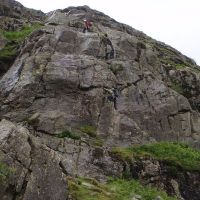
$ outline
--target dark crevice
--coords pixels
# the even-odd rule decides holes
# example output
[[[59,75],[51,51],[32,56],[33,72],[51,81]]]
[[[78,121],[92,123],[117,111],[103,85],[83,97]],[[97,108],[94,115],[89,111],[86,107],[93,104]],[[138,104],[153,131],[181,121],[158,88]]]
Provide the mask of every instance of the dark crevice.
[[[34,130],[38,132],[43,133],[43,134],[52,136],[56,137],[58,136],[47,131],[35,128]]]
[[[30,134],[27,140],[27,143],[28,141],[30,148],[31,146],[30,157],[31,161],[29,166],[29,170],[28,168],[30,174],[31,172],[32,174],[32,169],[31,169],[33,158],[33,150],[35,147],[35,146],[32,141]]]
[[[60,168],[61,168],[63,173],[67,175],[69,174],[66,170],[61,160],[59,163]]]

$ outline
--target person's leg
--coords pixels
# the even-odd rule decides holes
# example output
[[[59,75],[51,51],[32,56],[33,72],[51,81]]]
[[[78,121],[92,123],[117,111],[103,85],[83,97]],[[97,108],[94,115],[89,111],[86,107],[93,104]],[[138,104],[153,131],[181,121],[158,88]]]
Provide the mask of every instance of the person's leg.
[[[109,53],[107,51],[107,44],[105,47],[105,60],[108,60]]]
[[[106,98],[110,101],[113,101],[113,96],[109,96]]]
[[[113,59],[114,57],[114,50],[113,48],[110,52],[110,59]]]
[[[114,107],[116,111],[117,109],[117,102],[115,97],[113,101],[114,101]]]

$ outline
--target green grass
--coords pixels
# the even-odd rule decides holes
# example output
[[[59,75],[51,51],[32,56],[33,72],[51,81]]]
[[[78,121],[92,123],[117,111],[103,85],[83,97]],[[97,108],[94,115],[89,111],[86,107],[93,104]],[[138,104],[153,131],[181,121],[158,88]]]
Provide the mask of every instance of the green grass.
[[[41,26],[41,24],[37,24],[30,26],[26,26],[21,29],[22,30],[16,31],[7,31],[3,32],[3,36],[9,41],[13,41],[20,42],[24,40],[27,36],[35,30],[40,28]]]
[[[136,195],[140,195],[142,200],[150,200],[154,199],[158,196],[159,196],[166,200],[175,200],[175,198],[169,197],[165,192],[157,190],[157,189],[145,186],[142,186],[138,181],[134,180],[128,181],[129,180],[119,179],[111,179],[105,184],[101,184],[97,182],[97,181],[93,179],[81,178],[76,178],[78,179],[73,179],[69,180],[69,191],[72,197],[72,199],[79,200],[114,200],[112,199],[119,200],[130,200]]]
[[[36,24],[32,26],[26,26],[21,29],[22,30],[16,31],[2,31],[1,29],[0,33],[7,41],[7,43],[4,48],[0,50],[0,63],[2,66],[7,64],[8,65],[12,64],[13,61],[17,55],[17,50],[21,42],[31,33],[35,30],[41,27],[41,24]]]
[[[132,148],[134,156],[150,156],[156,159],[166,161],[171,164],[176,166],[180,166],[183,169],[191,171],[200,171],[200,151],[191,148],[184,144],[178,143],[161,142],[159,143],[145,145],[138,147],[134,147]]]
[[[103,140],[99,138],[94,138],[93,142],[92,140],[92,145],[95,146],[102,147],[103,145]]]
[[[17,44],[13,42],[14,43],[9,43],[1,50],[0,51],[0,61],[1,59],[5,60],[9,60],[13,58],[14,56],[15,58],[17,48]]]
[[[185,64],[175,64],[175,68],[178,69],[183,69],[188,66]]]
[[[177,70],[186,68],[187,66],[191,66],[189,65],[184,64],[186,63],[179,64],[171,60],[170,57],[168,58],[161,58],[160,61],[164,64],[168,64],[172,66],[173,68],[177,69]]]
[[[142,157],[150,157],[158,160],[167,162],[169,165],[173,166],[180,167],[184,170],[193,171],[200,171],[200,151],[194,149],[187,146],[187,145],[179,143],[161,142],[159,143],[149,144],[140,146],[125,148],[113,148],[112,152],[116,157],[117,155],[120,160],[124,160],[131,161],[132,159],[136,159]]]
[[[96,127],[89,125],[85,125],[80,127],[80,131],[82,131],[82,132],[87,134],[91,137],[96,137]]]
[[[62,138],[70,138],[76,140],[80,140],[81,138],[81,136],[76,133],[73,132],[66,129],[67,130],[65,130],[57,135],[57,137]]]
[[[111,152],[112,154],[113,155],[119,159],[119,160],[128,161],[132,161],[133,159],[133,153],[132,148],[128,148],[114,147]]]
[[[1,161],[0,162],[0,183],[3,184],[4,184],[9,177],[10,175],[14,173],[14,169],[11,168],[7,165]]]

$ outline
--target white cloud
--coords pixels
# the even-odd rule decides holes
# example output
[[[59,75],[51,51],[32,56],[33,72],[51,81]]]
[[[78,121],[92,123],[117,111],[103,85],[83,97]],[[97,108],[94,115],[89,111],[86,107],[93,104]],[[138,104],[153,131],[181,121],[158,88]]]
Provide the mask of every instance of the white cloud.
[[[44,0],[19,0],[24,6],[40,10],[44,12],[48,12],[59,8],[63,9],[69,6],[76,6],[87,5],[94,9],[98,10],[121,22],[125,23],[137,29],[142,31],[148,35],[167,44],[168,44],[180,51],[187,56],[193,58],[200,66],[200,56],[199,52],[200,40],[200,27],[199,25],[200,13],[198,9],[200,8],[200,0],[164,0],[125,0],[121,1],[113,0],[61,0],[54,1]]]

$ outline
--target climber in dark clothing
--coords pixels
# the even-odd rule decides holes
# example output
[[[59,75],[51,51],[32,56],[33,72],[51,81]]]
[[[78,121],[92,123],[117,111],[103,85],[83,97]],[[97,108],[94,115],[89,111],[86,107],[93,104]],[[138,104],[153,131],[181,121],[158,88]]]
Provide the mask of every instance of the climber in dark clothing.
[[[112,88],[110,89],[104,88],[104,90],[108,92],[110,95],[108,96],[107,97],[108,100],[114,103],[114,107],[116,111],[117,109],[117,96],[118,98],[117,89],[116,88]]]
[[[111,40],[109,39],[107,34],[106,33],[103,35],[99,37],[101,37],[99,47],[99,50],[103,44],[104,47],[105,53],[105,60],[114,58],[114,50]],[[108,50],[108,46],[110,46],[111,50],[109,52]]]
[[[84,27],[83,32],[84,34],[87,30],[89,32],[92,25],[92,24],[89,20],[85,19],[83,20],[84,22]]]

